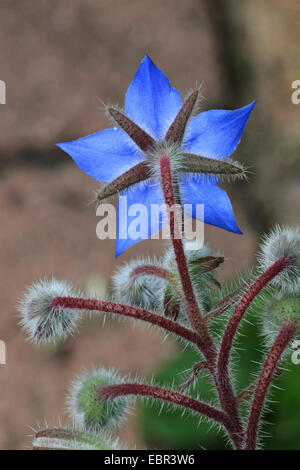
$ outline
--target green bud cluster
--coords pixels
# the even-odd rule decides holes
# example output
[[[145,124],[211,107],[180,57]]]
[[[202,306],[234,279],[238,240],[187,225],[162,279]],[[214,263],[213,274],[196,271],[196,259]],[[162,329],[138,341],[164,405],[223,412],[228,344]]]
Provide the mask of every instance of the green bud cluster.
[[[123,421],[127,406],[128,400],[126,397],[119,397],[113,400],[102,401],[99,397],[99,390],[104,387],[109,385],[122,383],[124,381],[112,370],[108,370],[103,368],[99,368],[91,372],[85,372],[74,381],[71,387],[67,401],[68,405],[68,411],[70,416],[74,421],[75,425],[79,428],[98,432],[107,427],[113,427],[119,424]]]

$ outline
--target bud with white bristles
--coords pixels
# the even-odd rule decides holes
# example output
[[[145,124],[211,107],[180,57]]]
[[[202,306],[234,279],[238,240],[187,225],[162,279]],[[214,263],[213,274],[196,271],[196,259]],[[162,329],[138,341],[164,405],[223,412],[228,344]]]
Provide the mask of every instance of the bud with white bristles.
[[[258,259],[261,269],[265,271],[280,258],[287,258],[288,264],[286,268],[272,280],[272,285],[285,292],[294,293],[300,292],[300,232],[298,228],[276,226],[270,233],[266,235],[261,245]]]
[[[263,324],[263,331],[267,339],[268,345],[271,345],[283,324],[287,322],[290,322],[297,325],[298,333],[300,332],[300,295],[283,293],[285,294],[277,295],[273,296],[266,307],[265,312]]]
[[[113,292],[117,301],[126,304],[157,311],[159,304],[158,300],[162,297],[163,291],[167,284],[167,280],[152,274],[147,269],[143,273],[143,267],[153,266],[155,268],[159,271],[162,267],[161,263],[155,258],[148,258],[144,257],[142,258],[134,259],[118,268],[112,279],[113,283]]]
[[[109,435],[102,433],[95,433],[69,428],[64,428],[54,427],[52,428],[40,429],[35,432],[33,437],[32,448],[34,450],[121,450],[125,447],[120,443],[118,439],[112,439]]]
[[[78,310],[63,307],[53,306],[52,302],[57,297],[77,297],[79,294],[73,286],[64,281],[59,281],[54,278],[50,280],[44,280],[37,282],[30,286],[25,294],[19,303],[18,307],[21,317],[20,324],[28,335],[31,341],[38,343],[45,342],[55,339],[64,339],[68,336],[76,331],[79,318]]]
[[[123,383],[123,379],[112,369],[99,368],[90,372],[86,371],[82,374],[72,383],[67,400],[67,410],[69,415],[74,421],[76,428],[84,429],[95,432],[101,431],[104,428],[111,428],[123,423],[128,404],[128,397],[120,397],[114,400],[102,401],[99,396],[99,390],[105,386]]]

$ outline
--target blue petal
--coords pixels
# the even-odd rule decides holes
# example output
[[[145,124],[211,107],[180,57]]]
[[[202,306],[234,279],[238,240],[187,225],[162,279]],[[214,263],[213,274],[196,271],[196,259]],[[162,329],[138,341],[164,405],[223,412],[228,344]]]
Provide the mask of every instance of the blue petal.
[[[225,191],[217,186],[218,180],[211,177],[203,177],[187,175],[180,178],[180,189],[182,204],[191,204],[193,207],[184,207],[185,212],[191,217],[197,218],[196,204],[204,204],[204,221],[205,223],[219,227],[231,232],[242,234],[235,221],[231,203]]]
[[[120,196],[118,205],[117,226],[116,257],[123,253],[126,249],[138,242],[142,241],[159,232],[166,219],[166,214],[164,210],[164,205],[163,196],[160,187],[155,180],[151,178],[143,182],[137,184],[123,191]],[[143,230],[139,224],[137,232],[142,232],[140,236],[136,237],[132,237],[132,230],[135,226],[135,223],[138,219],[142,222]],[[155,217],[153,211],[151,216],[151,208],[153,204],[158,205],[162,205],[162,212],[157,211]],[[130,216],[130,210],[134,212]]]
[[[132,82],[127,91],[125,101],[125,111],[128,117],[150,134],[154,138],[161,140],[181,107],[181,100],[179,92],[175,88],[171,88],[169,80],[152,61],[146,54],[139,67]]]
[[[251,112],[255,104],[255,101],[250,104],[239,109],[231,111],[223,110],[212,110],[201,113],[193,118],[188,125],[185,136],[184,145],[187,151],[193,153],[203,156],[218,159],[224,158],[229,156],[233,153],[241,139],[244,130]]]
[[[142,160],[143,160],[143,154],[122,129],[107,129],[70,142],[61,143],[55,144],[70,155],[78,166],[86,173],[100,181],[105,182],[110,182],[124,172]]]

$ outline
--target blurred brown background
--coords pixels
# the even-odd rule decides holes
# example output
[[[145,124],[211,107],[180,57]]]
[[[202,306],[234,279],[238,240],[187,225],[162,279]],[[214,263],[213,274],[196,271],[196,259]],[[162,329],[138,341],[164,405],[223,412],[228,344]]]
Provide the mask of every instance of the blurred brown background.
[[[223,278],[248,267],[254,260],[258,237],[275,222],[299,224],[300,195],[299,176],[299,154],[300,146],[299,117],[300,107],[291,103],[292,81],[300,79],[299,32],[300,3],[296,0],[253,1],[213,0],[66,0],[62,2],[55,0],[2,0],[0,4],[0,77],[7,85],[7,104],[0,106],[0,208],[1,214],[0,249],[0,338],[7,344],[7,365],[0,365],[0,449],[17,449],[30,444],[29,428],[46,419],[50,425],[56,423],[60,414],[64,423],[64,396],[69,382],[85,365],[117,366],[120,370],[148,374],[158,362],[172,353],[172,342],[161,343],[161,335],[140,325],[132,330],[131,324],[108,321],[104,329],[100,320],[85,321],[78,336],[59,348],[37,348],[27,343],[18,326],[15,305],[25,286],[35,279],[53,275],[89,289],[96,287],[101,295],[115,266],[134,255],[162,251],[162,244],[156,241],[142,242],[115,261],[113,241],[97,241],[95,230],[97,221],[93,205],[88,204],[97,183],[78,169],[68,156],[53,145],[57,142],[73,139],[109,126],[100,108],[100,100],[122,104],[125,91],[146,51],[183,95],[198,81],[203,83],[204,107],[238,108],[257,98],[257,105],[235,156],[251,168],[249,184],[232,184],[229,189],[239,225],[246,235],[236,236],[218,229],[206,228],[206,240],[225,254],[228,263],[222,273]],[[132,419],[119,435],[131,446],[143,447],[136,421]]]

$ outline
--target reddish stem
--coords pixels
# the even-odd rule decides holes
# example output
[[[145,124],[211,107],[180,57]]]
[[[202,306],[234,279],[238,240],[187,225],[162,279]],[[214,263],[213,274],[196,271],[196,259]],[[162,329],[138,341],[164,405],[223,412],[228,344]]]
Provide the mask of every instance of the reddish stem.
[[[172,390],[168,390],[160,387],[134,383],[124,383],[126,384],[111,385],[104,387],[99,390],[99,398],[102,400],[106,400],[113,399],[120,396],[130,395],[147,396],[158,399],[178,405],[191,410],[207,417],[223,425],[226,429],[230,429],[230,421],[225,413],[212,406],[180,393]]]
[[[243,318],[244,314],[254,299],[260,292],[263,288],[267,286],[269,282],[283,271],[289,264],[289,260],[284,257],[279,259],[264,272],[250,287],[245,293],[238,305],[237,305],[233,314],[227,326],[223,337],[218,360],[218,370],[220,378],[223,375],[224,371],[228,364],[231,349],[234,337],[240,322]]]
[[[201,337],[203,345],[204,346],[202,351],[212,371],[215,367],[216,353],[213,341],[203,321],[195,296],[184,251],[183,243],[181,237],[176,236],[180,233],[178,222],[175,211],[171,209],[175,208],[175,199],[172,179],[172,175],[170,162],[170,158],[168,154],[162,154],[160,157],[160,167],[162,188],[166,205],[168,209],[168,214],[170,229],[170,233],[183,292],[184,296],[184,304],[191,325],[198,333]]]
[[[126,316],[144,321],[165,329],[169,332],[174,334],[196,345],[201,350],[203,346],[201,339],[195,332],[171,320],[164,317],[145,310],[112,302],[101,301],[94,299],[90,299],[67,297],[56,297],[52,299],[52,305],[53,309],[60,307],[75,309],[94,311],[99,311]]]
[[[259,422],[267,392],[270,385],[274,373],[282,354],[297,331],[297,326],[295,322],[285,322],[282,326],[271,349],[268,354],[262,369],[254,395],[254,396],[248,422],[248,427],[246,432],[245,449],[248,450],[254,450],[256,446]]]
[[[233,314],[229,321],[223,336],[218,358],[217,371],[217,383],[221,405],[224,411],[226,411],[235,424],[236,432],[240,440],[242,440],[243,429],[238,410],[233,390],[229,376],[228,366],[230,354],[236,332],[239,325],[246,311],[254,299],[260,292],[270,281],[284,270],[288,266],[289,262],[288,258],[283,257],[279,259],[262,274],[250,287],[245,293],[238,305],[237,305]]]

